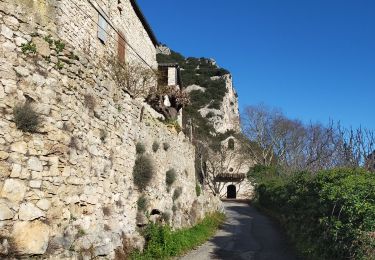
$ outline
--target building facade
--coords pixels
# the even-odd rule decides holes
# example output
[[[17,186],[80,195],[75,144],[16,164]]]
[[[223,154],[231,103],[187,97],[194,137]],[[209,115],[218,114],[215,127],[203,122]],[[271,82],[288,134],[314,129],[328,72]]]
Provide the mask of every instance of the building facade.
[[[240,142],[235,136],[230,136],[221,142],[221,156],[222,164],[221,171],[216,177],[216,181],[220,183],[217,187],[220,187],[220,198],[233,199],[245,199],[247,200],[252,198],[254,189],[253,186],[247,178],[247,174],[254,163],[247,155],[243,153],[242,146]]]

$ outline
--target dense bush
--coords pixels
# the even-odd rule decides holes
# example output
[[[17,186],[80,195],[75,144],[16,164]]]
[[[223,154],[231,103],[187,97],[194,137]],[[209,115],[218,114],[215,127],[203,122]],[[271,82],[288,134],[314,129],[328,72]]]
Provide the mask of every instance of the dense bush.
[[[142,196],[138,198],[137,203],[137,208],[139,212],[143,212],[146,211],[147,207],[147,198],[144,196]]]
[[[13,113],[14,117],[14,121],[18,129],[25,132],[29,132],[33,133],[37,131],[39,125],[41,120],[39,115],[34,109],[30,103],[26,102],[26,103],[22,105],[18,105],[14,108]]]
[[[179,256],[203,243],[214,234],[217,229],[225,219],[224,215],[220,213],[215,213],[208,216],[201,222],[191,228],[174,231],[168,226],[163,226],[156,224],[149,224],[143,234],[146,240],[146,246],[143,253],[135,252],[132,254],[131,259],[168,259],[174,256]]]
[[[170,149],[170,144],[166,142],[164,143],[163,144],[163,149],[166,151],[168,151],[169,147]]]
[[[136,144],[136,154],[140,154],[138,155],[144,154],[146,150],[144,144],[139,142]]]
[[[320,172],[314,175],[307,173],[301,173],[290,176],[284,176],[276,169],[268,169],[264,167],[259,167],[250,173],[250,178],[255,178],[258,183],[256,187],[259,205],[273,213],[286,228],[291,238],[296,244],[298,249],[310,259],[373,259],[375,239],[375,175],[360,169],[338,169]]]
[[[176,176],[177,178],[176,171],[173,169],[171,169],[167,171],[166,174],[166,184],[169,188],[176,180]]]
[[[133,170],[133,176],[134,184],[141,190],[143,190],[148,186],[152,179],[155,171],[153,165],[151,158],[148,156],[143,154],[141,155],[140,155],[136,158],[135,163]]]
[[[179,187],[175,189],[173,195],[172,200],[173,198],[173,201],[177,200],[181,195],[182,193],[182,189],[183,188]]]
[[[158,151],[160,144],[156,141],[154,141],[152,147],[153,152],[157,153],[156,152]]]

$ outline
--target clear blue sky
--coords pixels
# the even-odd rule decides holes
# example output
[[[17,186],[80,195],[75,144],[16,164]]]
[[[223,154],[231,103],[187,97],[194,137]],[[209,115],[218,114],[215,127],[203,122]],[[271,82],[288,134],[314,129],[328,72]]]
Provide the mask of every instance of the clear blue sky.
[[[240,108],[243,109],[246,105],[263,103],[280,108],[291,118],[298,118],[306,122],[315,121],[327,122],[329,118],[340,121],[346,126],[362,126],[375,129],[375,0],[191,0],[187,1],[165,0],[138,0],[140,5],[159,40],[186,56],[215,58],[220,66],[228,69],[232,72],[240,100]]]

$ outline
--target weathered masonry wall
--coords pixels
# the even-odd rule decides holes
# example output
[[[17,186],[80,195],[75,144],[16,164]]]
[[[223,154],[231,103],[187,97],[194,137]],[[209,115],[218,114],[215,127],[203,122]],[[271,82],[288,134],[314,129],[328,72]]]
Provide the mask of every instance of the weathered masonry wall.
[[[67,41],[74,47],[88,54],[95,60],[101,60],[111,55],[116,55],[118,44],[118,35],[115,29],[122,33],[127,43],[125,52],[126,60],[138,62],[146,66],[150,66],[157,70],[156,53],[156,48],[151,40],[142,23],[137,16],[129,0],[113,1],[91,1],[92,5],[88,1],[74,0],[64,0],[56,2],[57,11],[58,35]],[[107,24],[105,29],[106,41],[104,44],[98,39],[98,9],[107,17],[112,26]],[[148,65],[144,64],[145,61]]]
[[[143,242],[137,230],[137,224],[145,224],[145,219],[137,218],[137,201],[141,194],[134,184],[132,174],[136,153],[135,145],[139,142],[144,143],[147,153],[151,158],[157,173],[144,193],[149,202],[147,206],[148,212],[155,210],[171,217],[164,220],[176,228],[192,225],[206,213],[220,209],[220,201],[206,192],[198,197],[195,191],[194,148],[183,134],[168,128],[155,118],[155,112],[139,100],[134,100],[118,88],[108,75],[105,66],[96,66],[95,60],[68,42],[60,52],[51,40],[59,40],[54,32],[59,30],[58,23],[35,16],[25,6],[33,7],[40,1],[16,1],[0,0],[0,258],[20,254],[25,256],[43,254],[46,259],[55,255],[55,259],[74,259],[79,256],[92,257],[97,256],[113,259],[115,249],[121,250],[123,239],[129,240],[132,245],[141,247]],[[16,128],[13,115],[14,107],[29,101],[42,117],[42,123],[36,134],[24,133]],[[165,172],[173,168],[177,173],[177,179],[168,192],[165,182]],[[21,45],[29,43],[35,44],[36,54],[27,49],[22,52]],[[49,5],[41,4],[40,13],[55,14]],[[172,197],[175,189],[182,188],[182,195],[174,201]],[[161,145],[155,153],[151,147],[155,141]],[[168,144],[169,149],[164,149],[164,143]]]

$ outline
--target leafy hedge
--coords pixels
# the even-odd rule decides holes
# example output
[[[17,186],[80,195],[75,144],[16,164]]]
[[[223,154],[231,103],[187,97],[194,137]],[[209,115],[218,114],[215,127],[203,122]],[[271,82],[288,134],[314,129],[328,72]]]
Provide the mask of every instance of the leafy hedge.
[[[320,172],[314,175],[307,173],[301,173],[290,176],[284,175],[274,168],[256,167],[248,176],[257,181],[257,198],[260,206],[273,214],[282,223],[299,250],[309,259],[374,259],[375,251],[375,175],[360,169],[338,169]]]

